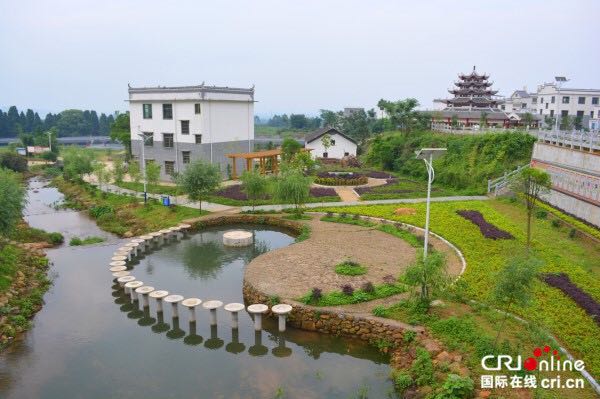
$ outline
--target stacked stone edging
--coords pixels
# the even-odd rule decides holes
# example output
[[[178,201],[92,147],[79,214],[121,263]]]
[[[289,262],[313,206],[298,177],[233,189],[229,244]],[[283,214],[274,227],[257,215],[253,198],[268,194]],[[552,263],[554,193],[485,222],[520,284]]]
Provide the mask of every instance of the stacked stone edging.
[[[295,221],[284,219],[279,216],[249,214],[232,214],[234,215],[206,216],[194,219],[190,219],[183,222],[191,224],[194,230],[200,230],[206,227],[217,226],[229,224],[258,224],[271,226],[282,227],[290,230],[297,234],[301,232],[303,224]]]

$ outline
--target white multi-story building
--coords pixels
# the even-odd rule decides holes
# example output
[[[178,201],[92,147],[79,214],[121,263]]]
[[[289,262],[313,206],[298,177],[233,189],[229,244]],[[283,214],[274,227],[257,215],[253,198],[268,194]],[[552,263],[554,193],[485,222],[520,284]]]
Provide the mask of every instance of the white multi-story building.
[[[161,167],[161,180],[169,180],[174,173],[182,171],[187,164],[197,159],[203,159],[220,165],[222,172],[226,173],[228,162],[226,154],[252,151],[254,143],[254,88],[237,88],[210,86],[202,85],[196,86],[172,87],[129,87],[129,104],[132,150],[133,155],[141,162],[143,144],[143,154],[146,162],[157,162]]]
[[[526,89],[522,90],[516,90],[505,102],[503,110],[506,112],[524,113],[528,112],[538,116],[543,119],[558,116],[559,120],[563,117],[568,116],[575,121],[576,118],[580,120],[583,128],[597,130],[599,125],[600,117],[600,89],[589,89],[561,88],[557,87],[555,83],[545,83],[538,86],[536,93],[528,93]]]

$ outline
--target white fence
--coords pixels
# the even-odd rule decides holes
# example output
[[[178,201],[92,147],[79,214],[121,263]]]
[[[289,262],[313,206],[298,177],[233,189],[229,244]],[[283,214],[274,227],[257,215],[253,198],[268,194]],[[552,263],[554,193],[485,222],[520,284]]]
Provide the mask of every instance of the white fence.
[[[522,170],[530,166],[529,164],[525,164],[514,170],[510,172],[505,172],[504,175],[496,179],[488,180],[488,184],[487,193],[496,196],[504,189],[508,186],[512,178],[516,175]]]

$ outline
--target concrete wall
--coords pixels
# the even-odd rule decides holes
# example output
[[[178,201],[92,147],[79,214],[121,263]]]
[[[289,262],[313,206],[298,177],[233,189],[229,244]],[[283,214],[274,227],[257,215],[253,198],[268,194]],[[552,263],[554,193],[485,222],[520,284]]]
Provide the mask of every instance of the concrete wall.
[[[246,152],[251,151],[254,145],[253,140],[249,141],[238,141],[220,142],[203,144],[175,143],[173,148],[164,148],[162,141],[158,142],[155,141],[153,146],[145,146],[144,151],[145,159],[151,159],[160,164],[161,168],[161,175],[160,179],[164,181],[168,181],[172,178],[165,173],[165,161],[175,161],[175,170],[180,172],[184,170],[186,166],[183,162],[182,155],[182,151],[190,151],[190,162],[200,159],[219,165],[224,177],[227,177],[227,165],[232,161],[224,155],[229,153]],[[142,167],[141,162],[141,140],[132,140],[132,152]],[[238,173],[245,169],[245,165],[244,160],[237,160],[237,167]]]
[[[345,153],[347,152],[351,155],[356,156],[357,146],[355,143],[338,134],[330,134],[332,140],[335,140],[335,145],[330,146],[326,151],[322,143],[321,138],[319,138],[309,143],[305,143],[305,148],[312,149],[311,154],[314,158],[322,158],[324,152],[328,152],[328,158],[335,158],[339,159],[343,158]]]
[[[600,203],[599,199],[600,185],[600,155],[588,152],[570,149],[542,143],[535,143],[532,157],[532,165],[545,169],[551,174],[553,190],[548,194],[543,196],[544,200],[564,211],[590,223],[600,227]]]

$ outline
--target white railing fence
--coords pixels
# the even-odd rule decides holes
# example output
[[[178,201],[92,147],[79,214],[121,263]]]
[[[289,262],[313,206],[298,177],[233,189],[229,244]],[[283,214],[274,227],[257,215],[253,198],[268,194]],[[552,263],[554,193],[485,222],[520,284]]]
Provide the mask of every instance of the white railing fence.
[[[488,184],[487,193],[496,196],[504,189],[510,184],[511,179],[525,168],[529,167],[529,164],[525,164],[510,172],[505,172],[504,175],[495,179],[488,180]]]

